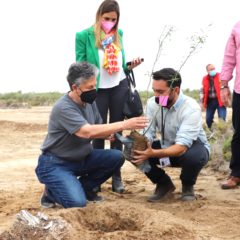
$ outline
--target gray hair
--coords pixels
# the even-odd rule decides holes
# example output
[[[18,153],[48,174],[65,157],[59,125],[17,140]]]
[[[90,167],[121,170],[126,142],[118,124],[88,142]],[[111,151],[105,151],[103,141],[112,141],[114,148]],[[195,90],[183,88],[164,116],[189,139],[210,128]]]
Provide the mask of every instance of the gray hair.
[[[208,72],[208,67],[213,64],[208,64],[206,65],[206,69]]]
[[[70,67],[68,71],[67,80],[69,84],[71,91],[72,89],[72,85],[75,84],[78,86],[82,83],[88,81],[90,78],[95,77],[97,76],[98,72],[98,70],[96,66],[90,63],[86,62],[76,62],[78,63],[73,63]]]

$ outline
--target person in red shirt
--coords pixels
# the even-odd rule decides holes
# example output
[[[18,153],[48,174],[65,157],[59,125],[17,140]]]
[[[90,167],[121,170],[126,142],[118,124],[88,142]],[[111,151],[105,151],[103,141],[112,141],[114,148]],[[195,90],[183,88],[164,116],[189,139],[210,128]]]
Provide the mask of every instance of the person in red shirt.
[[[218,112],[218,117],[221,119],[226,120],[226,116],[227,112],[226,108],[223,104],[221,100],[220,93],[220,74],[215,70],[215,66],[212,64],[207,64],[206,69],[208,74],[207,75],[203,77],[202,83],[202,87],[200,91],[200,102],[202,110],[206,109],[206,124],[210,130],[213,122],[214,116],[216,109]]]

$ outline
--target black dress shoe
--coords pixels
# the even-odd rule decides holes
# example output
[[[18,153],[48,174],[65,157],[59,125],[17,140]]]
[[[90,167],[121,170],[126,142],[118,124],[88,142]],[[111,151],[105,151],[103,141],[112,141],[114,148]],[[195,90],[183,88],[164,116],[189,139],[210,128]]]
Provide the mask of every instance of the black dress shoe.
[[[100,192],[101,192],[101,185],[98,186],[94,188],[93,187],[93,191],[97,193]]]
[[[176,189],[173,183],[171,182],[173,181],[170,181],[164,184],[157,184],[153,195],[151,195],[148,199],[149,202],[155,202],[160,201],[164,199],[166,197]]]
[[[92,191],[85,191],[86,197],[89,202],[101,202],[103,201],[103,197],[102,197],[98,195],[97,194],[96,192]]]
[[[45,189],[41,197],[40,202],[41,206],[44,208],[51,208],[55,207],[55,202],[51,201],[48,197],[46,191]]]
[[[194,189],[192,185],[188,186],[184,185],[182,187],[182,195],[180,199],[183,201],[192,201],[196,200],[196,197],[194,193]]]
[[[125,190],[124,186],[120,178],[113,178],[112,181],[112,191],[115,192],[119,193],[123,193]]]
[[[119,193],[123,193],[125,190],[122,180],[121,174],[121,170],[119,168],[112,176],[112,191],[115,192]]]

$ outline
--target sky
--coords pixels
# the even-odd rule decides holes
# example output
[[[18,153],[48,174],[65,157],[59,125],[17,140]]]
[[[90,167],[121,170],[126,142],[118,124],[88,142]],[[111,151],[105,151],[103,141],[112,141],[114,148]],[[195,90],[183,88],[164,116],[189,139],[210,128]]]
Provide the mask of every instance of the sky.
[[[134,69],[138,90],[147,90],[150,79],[149,73],[165,67],[171,67],[177,70],[188,54],[193,43],[190,40],[192,36],[207,36],[205,41],[187,61],[180,72],[183,80],[182,88],[197,89],[201,88],[201,81],[206,72],[205,66],[210,63],[216,65],[216,70],[220,72],[225,46],[228,38],[235,23],[240,20],[239,10],[240,6],[239,0],[218,1],[200,0],[202,1],[186,0],[118,0],[121,14],[119,27],[123,30],[123,41],[127,62],[137,57],[144,58],[144,62]],[[18,91],[27,92],[67,92],[69,88],[66,79],[68,68],[75,60],[75,33],[89,27],[94,23],[96,11],[102,1],[96,0],[13,0],[1,0],[0,5],[0,93],[14,92]],[[154,66],[161,35],[170,26],[174,27],[171,36],[164,41],[160,57]],[[232,80],[230,86],[234,86]]]

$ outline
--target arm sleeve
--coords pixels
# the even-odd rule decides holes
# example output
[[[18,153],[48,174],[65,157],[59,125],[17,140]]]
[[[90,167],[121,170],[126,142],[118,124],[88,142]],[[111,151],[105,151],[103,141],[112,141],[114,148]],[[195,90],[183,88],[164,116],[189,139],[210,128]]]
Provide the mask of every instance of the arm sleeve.
[[[75,56],[76,62],[86,61],[87,60],[86,53],[87,49],[86,48],[86,40],[87,34],[84,34],[84,32],[78,32],[77,34],[76,32],[75,45]]]
[[[57,119],[58,123],[62,128],[66,130],[71,134],[73,134],[79,130],[83,125],[88,124],[88,121],[77,111],[73,108],[69,107],[63,107],[59,109],[58,115],[56,119]]]
[[[222,80],[228,81],[232,79],[233,75],[233,71],[236,65],[236,48],[235,35],[234,28],[227,42],[225,49],[223,61],[220,78]]]
[[[126,57],[124,49],[123,40],[123,32],[120,28],[119,31],[118,30],[121,45],[122,59],[122,67],[125,71],[129,69],[127,67],[126,64]]]
[[[201,110],[197,108],[195,110],[195,108],[188,112],[186,110],[185,114],[182,115],[182,122],[177,132],[175,142],[176,144],[183,145],[189,148],[192,145],[193,141],[197,140],[200,131],[202,126],[202,121],[199,121],[200,118],[201,120]]]

